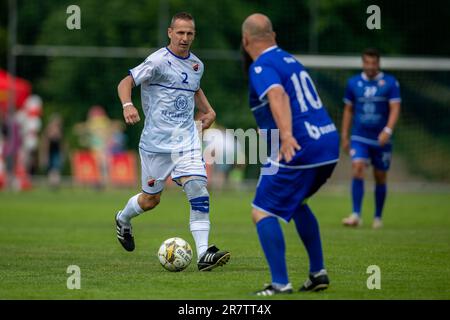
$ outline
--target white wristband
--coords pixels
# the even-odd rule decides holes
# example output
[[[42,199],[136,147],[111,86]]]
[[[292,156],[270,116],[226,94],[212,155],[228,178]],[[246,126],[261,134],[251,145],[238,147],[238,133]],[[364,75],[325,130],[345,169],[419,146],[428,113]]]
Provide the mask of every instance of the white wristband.
[[[390,135],[392,135],[393,131],[392,129],[386,126],[387,127],[384,127],[383,131]]]
[[[125,103],[121,106],[124,108],[128,106],[133,106],[133,103],[132,102],[129,102]]]

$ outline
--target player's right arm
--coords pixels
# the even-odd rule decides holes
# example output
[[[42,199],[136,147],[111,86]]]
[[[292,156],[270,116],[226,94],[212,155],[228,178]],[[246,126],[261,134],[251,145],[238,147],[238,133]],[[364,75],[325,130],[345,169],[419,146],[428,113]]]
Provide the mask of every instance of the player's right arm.
[[[134,81],[132,76],[128,75],[120,81],[117,89],[119,97],[123,107],[123,115],[126,123],[132,125],[140,121],[139,113],[132,103],[131,97],[132,93],[132,89],[134,86]]]
[[[268,100],[271,113],[279,131],[281,143],[278,162],[284,158],[286,162],[290,162],[295,155],[297,150],[301,148],[293,134],[291,106],[289,97],[285,91],[279,75],[275,69],[267,65],[254,65],[249,70],[250,81],[256,92],[261,102]]]
[[[155,77],[158,72],[158,68],[161,62],[161,58],[158,58],[158,54],[155,53],[146,58],[144,62],[134,68],[129,70],[129,75],[122,79],[118,86],[118,94],[123,106],[123,115],[126,123],[132,125],[140,121],[140,118],[137,110],[132,103],[131,96],[133,87],[138,86],[147,81]]]
[[[300,150],[300,146],[293,135],[292,128],[292,116],[289,98],[282,86],[277,85],[270,89],[267,94],[271,111],[275,122],[280,132],[280,138],[281,142],[280,151],[280,160],[284,158],[286,162],[290,162],[295,155],[296,151]]]
[[[353,81],[349,80],[346,87],[343,102],[344,100],[344,108],[342,124],[341,131],[341,146],[345,152],[349,153],[350,149],[350,140],[349,136],[353,115],[354,110],[353,105],[355,101],[355,96],[352,87],[352,82]]]
[[[342,122],[341,135],[341,143],[342,147],[345,152],[349,153],[350,149],[350,141],[349,134],[353,116],[353,108],[352,104],[346,103],[344,106],[343,118]]]

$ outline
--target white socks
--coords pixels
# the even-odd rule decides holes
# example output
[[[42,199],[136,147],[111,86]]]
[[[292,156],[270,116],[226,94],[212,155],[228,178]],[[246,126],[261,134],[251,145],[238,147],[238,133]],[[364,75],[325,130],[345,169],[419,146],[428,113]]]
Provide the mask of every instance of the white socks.
[[[140,194],[138,194],[130,198],[124,209],[123,209],[119,215],[119,219],[123,224],[130,225],[130,223],[131,219],[137,216],[144,211],[143,210],[139,205],[138,202],[138,198]]]
[[[197,261],[199,260],[206,251],[208,247],[208,240],[210,228],[209,213],[209,195],[206,187],[207,183],[206,179],[202,177],[198,177],[187,181],[184,183],[183,188],[189,201],[191,206],[190,215],[190,230],[193,236],[196,245]]]
[[[209,213],[198,212],[194,210],[191,210],[190,219],[190,230],[194,239],[196,247],[197,257],[198,261],[206,251],[208,247],[208,241],[210,228]],[[138,203],[138,198],[140,194],[138,194],[130,198],[124,209],[119,214],[118,218],[122,223],[126,225],[130,225],[131,219],[135,217],[145,211],[141,208]]]
[[[208,221],[192,221],[191,219],[190,224],[190,230],[194,239],[196,247],[197,257],[197,261],[199,260],[206,251],[208,247],[208,242],[210,227],[210,222]]]

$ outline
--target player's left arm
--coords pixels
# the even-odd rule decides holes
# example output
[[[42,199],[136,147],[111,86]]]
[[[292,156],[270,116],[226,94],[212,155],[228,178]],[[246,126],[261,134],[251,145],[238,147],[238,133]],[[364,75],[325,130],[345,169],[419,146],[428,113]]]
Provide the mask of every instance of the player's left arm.
[[[201,121],[202,125],[202,130],[207,129],[212,125],[215,120],[216,116],[216,114],[214,110],[210,104],[206,96],[201,88],[199,90],[195,92],[194,96],[196,107],[197,105],[198,110],[197,114],[195,116],[195,120],[197,121]]]
[[[383,146],[388,143],[392,135],[396,125],[399,118],[401,106],[400,90],[398,81],[395,80],[395,82],[390,92],[389,97],[389,115],[387,123],[385,127],[381,132],[378,137],[379,145]]]
[[[401,106],[400,102],[390,102],[389,105],[389,109],[390,109],[388,121],[386,126],[385,127],[379,135],[378,139],[381,146],[383,146],[388,142],[390,138],[393,133],[395,126],[399,118]]]

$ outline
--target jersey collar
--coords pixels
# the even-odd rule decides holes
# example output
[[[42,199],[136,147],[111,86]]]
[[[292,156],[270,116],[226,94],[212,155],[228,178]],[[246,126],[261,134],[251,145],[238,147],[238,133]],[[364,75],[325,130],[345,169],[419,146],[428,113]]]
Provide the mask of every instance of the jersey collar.
[[[361,78],[366,81],[376,81],[382,79],[384,77],[384,73],[380,71],[373,79],[369,79],[365,73],[363,71],[361,74]]]
[[[261,53],[255,60],[256,61],[262,57],[260,56],[262,56],[267,53],[279,47],[276,45],[275,45],[267,48],[263,51]]]
[[[167,47],[165,47],[167,51],[175,57],[179,59],[184,60],[188,59],[190,57],[191,53],[189,52],[188,56],[186,57],[179,56],[174,53]]]
[[[264,51],[262,51],[258,58],[264,54],[273,50],[279,47],[276,45],[266,48]]]

